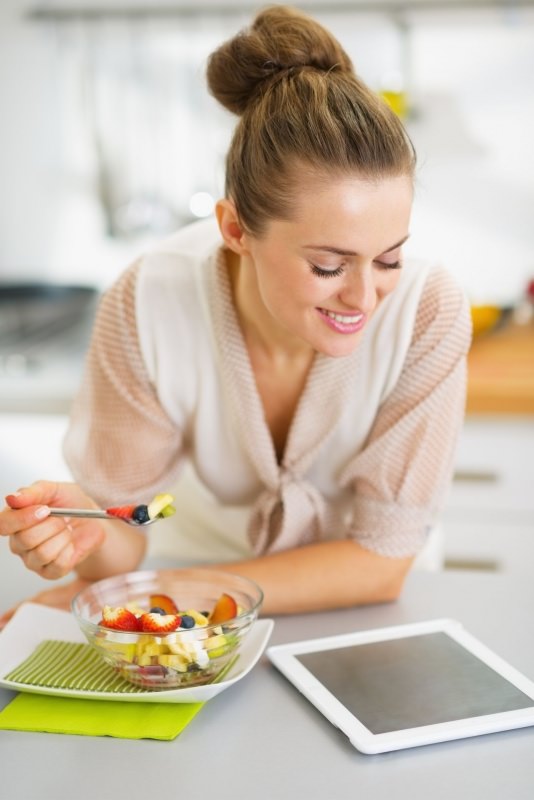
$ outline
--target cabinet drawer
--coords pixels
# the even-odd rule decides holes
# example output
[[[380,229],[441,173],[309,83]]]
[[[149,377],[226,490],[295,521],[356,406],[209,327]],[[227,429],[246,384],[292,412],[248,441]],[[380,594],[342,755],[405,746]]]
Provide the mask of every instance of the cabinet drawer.
[[[476,419],[469,417],[462,430],[455,461],[455,475],[446,507],[454,510],[477,511],[484,513],[493,511],[523,514],[534,513],[534,418]]]
[[[463,522],[445,519],[442,525],[444,536],[444,564],[446,568],[474,569],[504,572],[522,573],[531,575],[534,561],[534,526],[522,523],[512,523],[504,524],[485,521],[473,522]]]

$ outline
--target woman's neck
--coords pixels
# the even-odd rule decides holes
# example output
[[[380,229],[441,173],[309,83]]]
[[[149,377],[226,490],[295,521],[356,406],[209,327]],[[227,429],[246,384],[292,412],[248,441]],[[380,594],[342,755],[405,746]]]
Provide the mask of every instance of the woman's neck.
[[[231,251],[226,250],[226,258],[235,306],[243,335],[249,351],[252,349],[264,359],[281,366],[285,363],[305,363],[310,366],[315,353],[311,347],[300,339],[291,335],[287,330],[277,323],[263,303],[257,282],[254,265]]]

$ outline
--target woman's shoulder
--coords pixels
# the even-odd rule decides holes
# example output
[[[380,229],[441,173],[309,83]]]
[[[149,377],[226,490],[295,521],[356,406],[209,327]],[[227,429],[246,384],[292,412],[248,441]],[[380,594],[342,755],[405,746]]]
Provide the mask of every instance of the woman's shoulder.
[[[467,296],[461,284],[448,269],[440,265],[436,265],[429,270],[422,290],[416,315],[412,339],[412,344],[424,344],[430,347],[432,342],[437,343],[446,338],[453,338],[460,349],[468,349],[471,339],[471,323],[470,308]]]
[[[205,292],[208,266],[220,248],[222,241],[215,219],[200,221],[187,226],[159,243],[143,256],[138,263],[136,280],[137,306],[141,316],[147,315],[161,319],[167,309],[172,316],[182,312],[189,317]]]
[[[207,257],[222,244],[222,238],[215,217],[199,220],[187,225],[159,242],[147,253],[144,259],[150,262],[166,257],[177,259],[201,261]]]

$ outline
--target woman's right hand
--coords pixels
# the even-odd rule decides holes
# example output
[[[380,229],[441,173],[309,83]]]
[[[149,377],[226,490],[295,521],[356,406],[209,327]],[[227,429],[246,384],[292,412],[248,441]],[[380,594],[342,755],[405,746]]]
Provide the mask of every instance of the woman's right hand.
[[[47,579],[57,579],[67,574],[102,545],[105,537],[104,526],[97,520],[66,518],[49,516],[50,508],[55,506],[66,508],[96,508],[96,504],[76,484],[39,481],[6,496],[7,507],[0,511],[0,535],[8,536],[11,551],[22,559],[27,568]]]

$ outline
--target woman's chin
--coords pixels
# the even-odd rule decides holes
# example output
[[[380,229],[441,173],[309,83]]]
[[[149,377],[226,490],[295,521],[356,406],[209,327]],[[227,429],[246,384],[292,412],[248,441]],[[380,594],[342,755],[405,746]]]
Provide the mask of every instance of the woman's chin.
[[[362,331],[349,335],[345,335],[337,334],[336,338],[330,341],[323,339],[317,343],[315,350],[322,355],[333,358],[341,358],[349,356],[354,352],[362,338]]]

